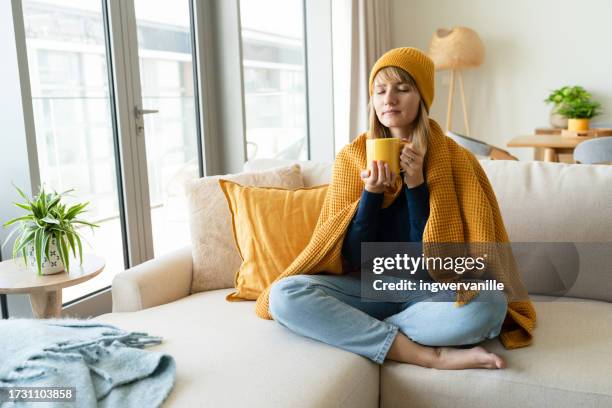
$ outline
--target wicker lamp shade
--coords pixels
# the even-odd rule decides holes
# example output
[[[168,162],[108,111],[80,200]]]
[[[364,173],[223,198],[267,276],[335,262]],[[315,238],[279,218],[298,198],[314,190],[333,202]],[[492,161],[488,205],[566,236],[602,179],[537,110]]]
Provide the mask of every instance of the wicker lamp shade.
[[[438,29],[433,35],[429,50],[429,56],[434,62],[435,70],[443,70],[447,69],[456,70],[480,66],[484,60],[485,51],[484,46],[478,34],[472,29],[465,27],[455,27],[451,29]]]

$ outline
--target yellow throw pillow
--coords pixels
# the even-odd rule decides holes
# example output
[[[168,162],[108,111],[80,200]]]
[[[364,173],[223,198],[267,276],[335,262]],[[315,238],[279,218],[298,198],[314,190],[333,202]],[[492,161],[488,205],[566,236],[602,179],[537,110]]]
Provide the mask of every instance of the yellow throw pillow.
[[[289,190],[270,187],[260,187],[244,186],[228,180],[220,179],[219,184],[226,198],[232,217],[233,234],[238,251],[242,259],[242,263],[235,276],[235,291],[225,298],[230,301],[254,300],[286,269],[308,244],[320,213],[327,190],[327,185]]]

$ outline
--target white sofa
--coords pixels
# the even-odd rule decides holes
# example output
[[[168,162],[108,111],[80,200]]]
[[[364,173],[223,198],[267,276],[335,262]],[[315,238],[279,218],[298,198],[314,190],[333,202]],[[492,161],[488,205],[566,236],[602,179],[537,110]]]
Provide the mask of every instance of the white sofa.
[[[254,302],[228,302],[223,299],[232,289],[216,290],[189,295],[192,265],[190,248],[169,255],[150,261],[117,275],[113,283],[113,312],[95,318],[126,329],[139,330],[164,337],[164,342],[153,349],[174,355],[177,366],[176,385],[164,406],[181,407],[379,407],[541,407],[612,406],[612,267],[581,255],[580,274],[565,299],[556,299],[549,296],[531,295],[539,316],[533,346],[507,351],[496,339],[483,343],[486,348],[503,356],[508,362],[508,369],[443,371],[388,361],[380,367],[365,358],[295,334],[275,322],[259,319],[254,312]],[[579,242],[585,252],[610,249],[612,240],[612,166],[574,165],[534,162],[490,161],[480,161],[494,187],[511,241],[527,242]],[[329,182],[331,163],[301,162],[305,184],[310,186]],[[247,171],[284,165],[289,161],[261,160],[245,165]]]

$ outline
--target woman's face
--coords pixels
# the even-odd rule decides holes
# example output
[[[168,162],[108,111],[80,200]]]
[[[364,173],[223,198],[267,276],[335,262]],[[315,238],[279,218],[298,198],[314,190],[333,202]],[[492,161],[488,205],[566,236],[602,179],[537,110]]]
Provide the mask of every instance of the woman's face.
[[[403,82],[396,83],[386,82],[375,79],[373,93],[373,103],[376,114],[380,122],[385,126],[389,128],[409,128],[414,121],[418,112],[420,100],[420,96],[417,90],[412,90],[407,83]]]

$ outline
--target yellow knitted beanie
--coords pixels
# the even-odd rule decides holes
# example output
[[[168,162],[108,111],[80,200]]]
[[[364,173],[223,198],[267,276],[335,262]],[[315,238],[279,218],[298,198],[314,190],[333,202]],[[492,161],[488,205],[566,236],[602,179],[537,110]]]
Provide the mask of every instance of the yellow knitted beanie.
[[[403,47],[389,50],[378,59],[371,70],[369,81],[369,91],[371,96],[373,92],[373,87],[374,79],[379,70],[386,67],[393,66],[401,68],[410,74],[415,81],[428,112],[434,97],[434,63],[427,55],[418,49],[411,47]]]

